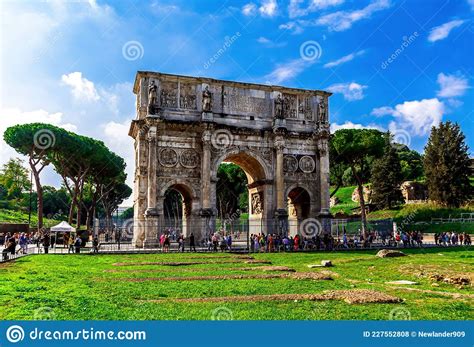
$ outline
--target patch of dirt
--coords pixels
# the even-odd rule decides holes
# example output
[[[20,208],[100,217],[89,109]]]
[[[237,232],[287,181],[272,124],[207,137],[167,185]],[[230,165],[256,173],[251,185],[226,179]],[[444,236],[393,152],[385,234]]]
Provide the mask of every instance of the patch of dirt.
[[[451,297],[455,299],[462,298],[467,298],[474,299],[474,294],[455,293],[449,292],[438,291],[432,290],[428,290],[416,288],[408,287],[389,287],[396,290],[399,290],[412,291],[432,294],[436,294],[438,295]]]
[[[251,260],[256,259],[252,256],[244,255],[236,255],[238,256],[233,256],[237,259],[242,259]]]
[[[435,283],[437,282],[441,282],[462,287],[463,286],[472,286],[474,279],[474,273],[463,266],[462,272],[454,270],[450,270],[449,266],[444,267],[437,265],[411,265],[413,266],[404,267],[399,270],[404,273],[409,273],[418,277],[428,278],[431,281]]]
[[[255,267],[247,267],[237,268],[239,267],[227,269],[229,270],[236,271],[251,271],[260,270],[266,272],[274,272],[272,271],[279,272],[295,272],[297,271],[293,269],[285,266],[257,266]]]
[[[467,276],[452,276],[440,274],[434,273],[436,274],[432,274],[428,275],[428,277],[431,281],[440,282],[444,282],[449,284],[458,285],[470,285],[471,283],[471,279]]]
[[[151,302],[160,303],[165,300],[169,300],[177,302],[194,303],[205,302],[246,302],[269,301],[285,301],[306,300],[311,301],[334,300],[342,300],[350,304],[381,303],[398,303],[402,301],[397,297],[373,290],[355,290],[348,290],[326,291],[320,294],[284,294],[262,295],[234,296],[199,298],[183,298],[169,299],[143,300],[143,302]]]
[[[402,257],[407,255],[403,253],[403,252],[395,250],[381,249],[376,255],[376,256],[381,258],[394,257]]]
[[[294,279],[301,280],[311,279],[314,280],[332,280],[333,278],[329,274],[321,272],[303,272],[299,273],[293,273],[288,276]]]
[[[215,264],[227,264],[231,263],[235,264],[240,263],[242,262],[238,260],[224,260],[222,261],[201,261],[179,262],[131,262],[115,263],[111,265],[116,266],[145,266],[149,265],[168,266],[185,266],[192,265]]]
[[[267,260],[262,260],[253,259],[245,261],[246,264],[272,264],[272,262]]]
[[[332,277],[330,275],[321,273],[311,273],[297,273],[275,274],[266,274],[244,275],[221,275],[199,276],[183,276],[161,277],[128,278],[117,278],[113,280],[132,282],[159,281],[200,281],[229,280],[252,279],[280,279],[284,278],[300,280],[332,280]]]
[[[268,279],[283,278],[286,276],[279,274],[259,274],[255,275],[226,275],[204,276],[185,276],[163,277],[158,277],[136,278],[118,278],[114,280],[133,282],[158,281],[190,281],[205,280],[209,281],[218,280],[227,280],[250,279]]]

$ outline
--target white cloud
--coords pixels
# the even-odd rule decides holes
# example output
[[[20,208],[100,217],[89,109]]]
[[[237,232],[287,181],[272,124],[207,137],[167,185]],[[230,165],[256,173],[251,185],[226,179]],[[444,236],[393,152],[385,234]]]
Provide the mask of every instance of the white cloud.
[[[257,40],[257,42],[264,44],[268,44],[272,42],[272,41],[264,37],[259,37]]]
[[[262,16],[271,17],[275,16],[276,15],[278,6],[276,0],[264,0],[259,8],[259,11]]]
[[[373,115],[377,117],[381,117],[387,115],[391,115],[393,112],[393,108],[386,106],[382,106],[384,107],[375,108],[372,110],[371,115]]]
[[[363,19],[369,18],[375,12],[389,8],[391,5],[389,0],[373,0],[370,4],[363,8],[359,10],[349,11],[339,11],[325,15],[316,20],[316,25],[327,26],[329,30],[334,31],[343,31],[349,29],[354,23]]]
[[[428,134],[432,126],[436,126],[441,122],[445,107],[444,103],[436,98],[428,99],[409,101],[397,105],[393,108],[385,106],[386,107],[377,108],[372,111],[372,114],[391,114],[396,120],[397,128],[402,128],[416,135],[421,136]],[[392,129],[395,125],[395,122],[392,126]]]
[[[365,125],[349,122],[351,121],[347,121],[343,124],[331,123],[331,133],[333,133],[338,130],[343,129],[376,129],[381,131],[385,131],[384,130],[381,126],[374,124]]]
[[[289,17],[293,18],[305,16],[311,13],[316,11],[325,9],[332,6],[336,6],[342,4],[346,0],[310,0],[309,4],[305,8],[300,7],[300,4],[303,3],[303,0],[290,0],[290,3],[288,7]]]
[[[279,29],[283,30],[287,30],[292,31],[293,34],[299,34],[303,32],[304,30],[302,26],[296,22],[292,21],[293,22],[290,22],[282,24],[279,25]]]
[[[94,83],[83,77],[81,72],[73,72],[67,75],[62,75],[61,79],[63,83],[71,87],[72,89],[71,91],[75,99],[79,101],[99,101],[100,97],[94,85]]]
[[[339,93],[343,95],[345,100],[351,101],[360,100],[364,98],[363,90],[368,87],[365,85],[361,85],[355,82],[351,82],[349,83],[340,83],[334,84],[328,87],[327,90],[334,93]]]
[[[267,47],[272,48],[283,47],[287,45],[287,42],[275,42],[265,37],[262,36],[257,39],[257,42]]]
[[[248,3],[242,7],[242,14],[246,16],[248,16],[255,15],[257,8],[255,4],[253,3]]]
[[[461,75],[455,76],[457,75],[446,75],[443,73],[439,73],[437,78],[437,82],[441,88],[437,93],[438,97],[446,98],[450,98],[464,95],[465,92],[469,87],[467,78]]]
[[[284,64],[279,64],[272,72],[265,76],[266,82],[268,84],[279,84],[286,81],[290,80],[300,74],[307,66],[311,65],[311,62],[306,61],[302,59],[297,59]]]
[[[356,57],[361,55],[365,53],[364,52],[363,50],[356,52],[342,57],[342,58],[336,60],[325,64],[324,67],[324,68],[328,68],[337,66],[344,63],[348,62],[352,60]]]
[[[433,42],[435,42],[447,38],[451,31],[452,30],[457,27],[461,26],[465,21],[463,20],[454,20],[449,22],[448,22],[436,27],[432,28],[428,37],[428,41]]]

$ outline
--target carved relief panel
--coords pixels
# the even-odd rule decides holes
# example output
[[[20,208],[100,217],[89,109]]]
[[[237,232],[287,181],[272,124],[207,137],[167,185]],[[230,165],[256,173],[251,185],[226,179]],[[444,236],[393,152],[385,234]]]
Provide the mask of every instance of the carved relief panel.
[[[296,95],[288,94],[283,94],[283,117],[286,118],[293,118],[293,119],[297,118],[297,99]]]
[[[283,170],[286,175],[304,174],[309,174],[314,173],[316,168],[316,164],[315,160],[313,156],[305,155],[285,155],[283,159]]]
[[[256,192],[258,193],[253,193],[251,197],[251,202],[252,214],[261,214],[263,211],[263,194],[260,192]]]
[[[178,106],[178,83],[176,82],[166,82],[166,81],[161,83],[160,94],[160,103],[161,107],[177,108]]]
[[[298,161],[295,156],[291,155],[285,155],[284,158],[283,164],[283,168],[284,172],[288,172],[292,173],[297,171],[296,170],[298,169]]]
[[[197,104],[196,99],[197,101],[196,90],[196,86],[190,84],[180,83],[180,90],[179,107],[183,109],[188,109],[193,110],[197,109]]]
[[[301,118],[307,120],[313,120],[312,97],[301,96],[297,99],[299,99],[299,107],[298,112],[299,110],[299,118]]]

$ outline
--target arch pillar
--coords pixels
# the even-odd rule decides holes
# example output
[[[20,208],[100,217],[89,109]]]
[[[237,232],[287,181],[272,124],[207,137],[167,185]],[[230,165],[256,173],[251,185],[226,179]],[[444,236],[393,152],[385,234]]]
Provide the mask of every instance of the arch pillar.
[[[143,248],[155,248],[159,245],[158,238],[158,233],[157,232],[159,215],[156,207],[157,195],[157,175],[156,171],[157,167],[156,160],[156,154],[157,126],[151,126],[148,132],[148,167],[147,206],[145,213],[145,236],[143,242]]]
[[[195,233],[195,240],[203,242],[215,229],[215,211],[213,208],[212,196],[216,186],[211,181],[211,140],[212,134],[210,129],[204,130],[201,138],[202,142],[202,152],[201,175],[201,189],[202,193],[201,202],[202,207],[199,212],[200,220],[199,227],[195,229],[200,233]]]
[[[276,199],[275,222],[275,232],[281,235],[286,235],[288,232],[288,215],[285,196],[284,195],[284,187],[283,152],[285,145],[283,134],[277,131],[277,135],[275,139],[274,146],[276,150],[276,160],[275,181]]]

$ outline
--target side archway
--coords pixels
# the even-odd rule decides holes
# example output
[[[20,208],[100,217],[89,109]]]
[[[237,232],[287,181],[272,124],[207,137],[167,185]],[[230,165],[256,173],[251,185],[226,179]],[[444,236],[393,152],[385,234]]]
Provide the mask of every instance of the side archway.
[[[311,204],[312,200],[311,195],[308,190],[300,186],[296,185],[288,189],[286,193],[287,198],[288,214],[288,220],[289,232],[291,235],[295,235],[299,233],[300,226],[302,222],[306,219],[310,217],[311,213]]]
[[[161,230],[158,230],[158,234],[165,233],[170,233],[174,235],[178,235],[183,234],[185,238],[191,234],[193,225],[192,221],[194,212],[197,209],[198,201],[197,195],[191,184],[183,180],[172,180],[165,185],[159,192],[157,204],[159,207],[161,219]],[[170,201],[170,196],[176,196],[177,193],[181,199]],[[173,214],[166,210],[167,205],[169,209],[170,204],[173,211]]]

